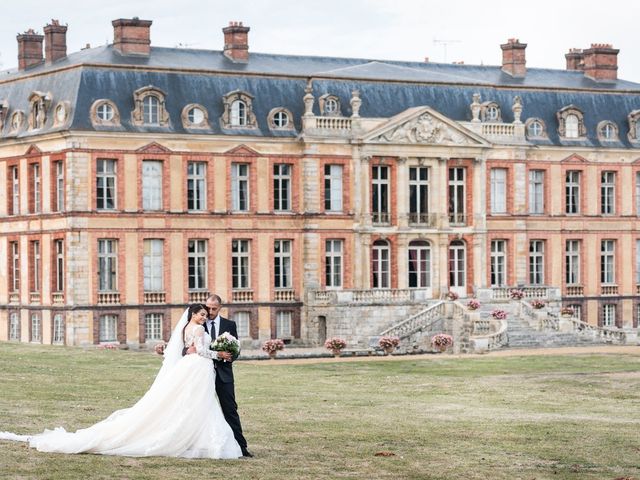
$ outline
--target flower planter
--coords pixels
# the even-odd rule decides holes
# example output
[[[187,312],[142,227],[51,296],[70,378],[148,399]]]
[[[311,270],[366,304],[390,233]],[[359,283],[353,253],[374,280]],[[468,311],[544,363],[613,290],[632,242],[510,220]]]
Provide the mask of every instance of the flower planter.
[[[273,352],[268,352],[268,354],[270,358],[271,359],[275,359],[277,355],[277,351],[271,351]]]
[[[395,351],[395,347],[384,347],[383,350],[385,355],[389,355],[393,353]]]
[[[332,353],[334,356],[335,357],[339,357],[341,354],[341,349],[334,349],[333,348]]]

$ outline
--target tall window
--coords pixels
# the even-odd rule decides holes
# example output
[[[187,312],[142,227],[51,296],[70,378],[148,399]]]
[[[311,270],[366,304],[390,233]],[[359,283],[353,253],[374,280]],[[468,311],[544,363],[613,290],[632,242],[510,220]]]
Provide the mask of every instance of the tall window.
[[[640,217],[640,171],[638,171],[637,173],[636,171],[635,184],[635,190],[636,196],[635,200],[636,208],[636,215]]]
[[[188,162],[187,169],[187,208],[191,211],[201,211],[206,209],[206,162]]]
[[[636,240],[636,284],[640,286],[640,240]]]
[[[244,311],[240,311],[233,314],[233,321],[236,323],[238,336],[240,339],[245,338],[250,338],[250,312]]]
[[[565,283],[568,285],[575,285],[580,283],[580,240],[566,240],[565,263]]]
[[[506,213],[506,193],[507,169],[501,168],[493,168],[490,173],[491,203],[491,213],[496,214],[502,214]]]
[[[274,245],[274,284],[275,288],[291,288],[292,284],[291,273],[291,240],[275,240]]]
[[[243,163],[232,163],[231,167],[232,171],[231,183],[232,203],[232,210],[237,211],[248,211],[250,207],[249,204],[249,164]]]
[[[64,188],[64,165],[62,161],[57,161],[54,163],[55,167],[55,211],[61,212],[65,209],[64,202],[64,197],[65,193]]]
[[[250,244],[249,240],[232,240],[232,289],[249,289],[251,284],[250,281]]]
[[[231,109],[230,122],[231,126],[247,126],[247,107],[245,103],[241,100],[235,100],[231,105]]]
[[[109,239],[100,239],[98,242],[98,290],[108,292],[117,291],[117,240]]]
[[[11,208],[9,209],[12,215],[19,215],[20,211],[20,197],[19,174],[19,167],[17,166],[10,167],[11,191]]]
[[[615,240],[603,240],[601,243],[601,284],[615,284]]]
[[[143,279],[144,291],[151,292],[163,291],[163,248],[164,244],[163,240],[157,239],[145,239],[143,243]]]
[[[207,240],[188,240],[188,286],[189,290],[206,290],[207,286]]]
[[[530,241],[529,250],[529,283],[533,285],[540,285],[544,284],[544,241],[538,240]]]
[[[568,114],[565,119],[565,138],[579,138],[579,120],[577,116],[572,114]]]
[[[41,266],[41,260],[40,241],[32,241],[30,246],[31,248],[31,270],[32,274],[31,283],[31,292],[40,292],[40,284],[42,271]]]
[[[162,210],[162,161],[152,161],[148,160],[142,162],[142,196],[143,210]]]
[[[287,211],[291,210],[291,166],[287,164],[274,164],[273,175],[274,205],[274,211]]]
[[[343,193],[343,165],[324,165],[324,206],[326,211],[341,212],[343,209],[342,201]]]
[[[465,224],[466,220],[465,216],[466,210],[465,204],[466,196],[466,169],[459,167],[449,169],[449,184],[448,182],[449,203],[448,210],[450,223],[455,224]]]
[[[13,340],[16,341],[20,340],[20,320],[18,312],[11,312],[9,316],[9,340]]]
[[[410,288],[427,288],[431,286],[431,249],[429,243],[425,241],[414,241],[409,244],[408,253],[408,284]]]
[[[507,284],[506,275],[506,240],[491,240],[490,269],[490,281],[492,287],[503,286]]]
[[[580,211],[580,171],[567,171],[565,177],[565,212],[568,214],[578,214]]]
[[[52,344],[64,344],[64,319],[62,314],[55,314],[53,318],[53,327]]]
[[[390,251],[389,244],[383,240],[376,240],[373,245],[372,250],[372,288],[390,288]]]
[[[118,317],[115,315],[101,315],[99,318],[99,342],[117,342],[117,329]]]
[[[41,318],[39,313],[31,313],[31,337],[30,342],[42,342],[42,331]]]
[[[343,245],[343,240],[332,239],[325,242],[325,282],[327,288],[338,288],[342,287]]]
[[[277,338],[282,338],[284,339],[292,337],[292,312],[288,311],[279,311],[276,315],[276,334]]]
[[[100,210],[107,209],[116,209],[116,160],[111,160],[99,159],[97,162],[96,175],[97,173],[96,208]]]
[[[20,289],[20,268],[19,247],[19,243],[16,241],[12,242],[9,242],[10,258],[9,272],[10,274],[10,287],[12,292],[18,292]]]
[[[451,243],[449,247],[449,283],[451,287],[466,287],[466,249],[465,245],[462,241],[456,240]]]
[[[615,172],[602,172],[601,177],[601,213],[605,215],[610,215],[615,213]]]
[[[145,341],[158,341],[162,340],[162,331],[163,315],[159,313],[150,313],[145,315]]]
[[[32,194],[32,213],[39,213],[41,210],[41,184],[40,165],[36,163],[31,164]]]
[[[143,122],[146,124],[155,125],[159,125],[159,100],[157,96],[151,95],[147,95],[143,100]]]
[[[58,240],[54,240],[54,260],[53,264],[54,268],[53,283],[53,291],[60,292],[64,290],[64,241],[60,239]]]
[[[372,215],[373,223],[390,223],[389,206],[389,166],[372,166]]]
[[[616,322],[616,304],[603,304],[603,314],[602,325],[606,327],[611,327],[615,326]]]
[[[409,217],[410,223],[428,223],[429,203],[429,167],[409,167]]]
[[[540,170],[529,170],[529,214],[540,214],[544,213],[544,171]]]

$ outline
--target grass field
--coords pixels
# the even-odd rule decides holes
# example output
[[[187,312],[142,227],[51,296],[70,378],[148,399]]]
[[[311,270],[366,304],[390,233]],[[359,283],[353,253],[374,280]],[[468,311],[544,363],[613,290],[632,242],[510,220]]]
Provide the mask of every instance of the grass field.
[[[20,443],[0,441],[0,478],[23,479],[282,479],[537,479],[597,479],[640,478],[640,354],[613,354],[455,358],[442,356],[290,364],[276,360],[236,364],[236,391],[245,433],[255,459],[228,461],[43,454]],[[121,351],[95,351],[2,343],[0,347],[0,430],[32,434],[60,424],[69,430],[83,428],[136,401],[149,386],[159,366],[159,358],[150,354]],[[391,456],[375,456],[386,451]]]

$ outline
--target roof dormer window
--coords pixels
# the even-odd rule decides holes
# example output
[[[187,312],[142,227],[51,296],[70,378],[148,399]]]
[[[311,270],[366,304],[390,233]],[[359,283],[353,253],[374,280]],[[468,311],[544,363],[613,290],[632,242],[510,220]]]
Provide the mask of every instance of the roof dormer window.
[[[253,96],[243,91],[236,90],[229,93],[223,97],[224,112],[220,120],[223,128],[257,128],[257,121],[252,107],[253,101]]]
[[[28,121],[30,130],[35,130],[43,128],[47,117],[47,111],[51,103],[51,95],[40,92],[32,92],[29,97],[30,109],[29,117]]]
[[[629,129],[628,136],[629,141],[636,142],[640,143],[640,110],[635,110],[630,112],[628,116]]]
[[[528,138],[542,138],[546,137],[546,134],[544,124],[542,120],[535,118],[529,119],[526,123],[526,130]]]
[[[605,141],[614,141],[618,140],[618,131],[617,127],[613,122],[609,121],[601,121],[598,126],[598,136],[600,140]]]
[[[494,102],[485,102],[481,111],[481,117],[483,122],[501,122],[501,110],[498,104]]]
[[[134,91],[134,98],[135,108],[132,114],[132,123],[139,126],[145,125],[150,126],[167,126],[169,123],[169,118],[165,103],[166,95],[164,92],[156,87],[150,85]]]
[[[557,112],[558,124],[558,133],[561,138],[570,140],[577,139],[583,139],[586,135],[586,131],[583,114],[577,107],[570,105]]]
[[[270,111],[268,118],[269,128],[275,130],[292,130],[294,127],[292,118],[293,117],[290,111],[286,109],[282,108],[275,108]]]
[[[118,110],[114,103],[106,99],[99,99],[92,104],[90,112],[91,121],[94,126],[118,126],[120,123],[120,115]]]
[[[319,99],[320,110],[324,116],[341,116],[341,108],[339,99],[337,96],[329,94],[324,94]]]
[[[208,115],[206,109],[202,106],[198,104],[189,104],[183,108],[182,115],[182,121],[185,128],[196,129],[209,128]]]

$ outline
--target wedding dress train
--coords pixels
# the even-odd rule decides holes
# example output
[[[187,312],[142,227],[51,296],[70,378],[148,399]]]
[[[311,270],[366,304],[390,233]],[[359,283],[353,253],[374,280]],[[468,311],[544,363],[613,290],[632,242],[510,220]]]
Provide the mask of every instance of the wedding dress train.
[[[211,339],[202,326],[198,325],[186,333],[184,345],[194,344],[198,354],[181,356],[182,342],[170,342],[164,364],[152,386],[138,402],[130,408],[116,411],[103,421],[75,432],[68,432],[60,427],[35,435],[18,435],[8,432],[0,432],[0,439],[28,442],[30,446],[44,452],[75,453],[88,453],[139,457],[148,456],[163,456],[193,458],[238,458],[242,456],[241,449],[224,417],[215,392],[215,380],[212,360],[214,353],[207,349]],[[179,323],[172,336],[183,334]]]

